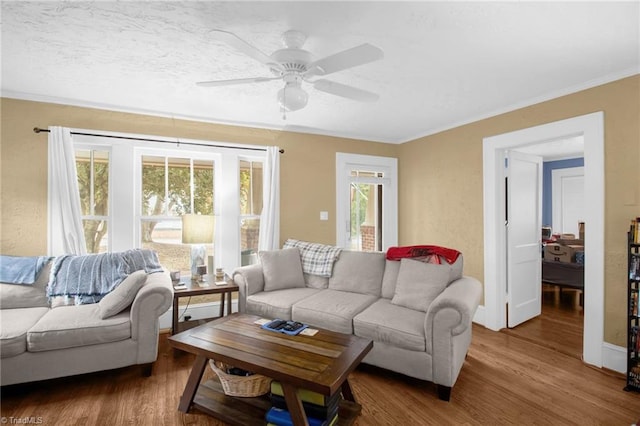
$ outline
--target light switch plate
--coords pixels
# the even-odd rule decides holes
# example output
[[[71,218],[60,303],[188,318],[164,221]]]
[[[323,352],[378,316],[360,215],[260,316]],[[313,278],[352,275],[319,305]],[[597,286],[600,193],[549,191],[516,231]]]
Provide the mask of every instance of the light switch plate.
[[[321,220],[325,221],[329,219],[329,216],[327,211],[321,211],[320,214],[320,220]]]

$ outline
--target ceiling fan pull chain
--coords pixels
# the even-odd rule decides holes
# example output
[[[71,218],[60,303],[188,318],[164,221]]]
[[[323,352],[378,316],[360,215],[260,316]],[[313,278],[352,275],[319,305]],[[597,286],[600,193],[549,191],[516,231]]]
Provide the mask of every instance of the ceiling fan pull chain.
[[[286,121],[286,112],[285,103],[283,103],[282,102],[281,107],[283,115],[282,119]],[[287,86],[286,83],[283,89],[283,98],[286,102],[286,92]]]

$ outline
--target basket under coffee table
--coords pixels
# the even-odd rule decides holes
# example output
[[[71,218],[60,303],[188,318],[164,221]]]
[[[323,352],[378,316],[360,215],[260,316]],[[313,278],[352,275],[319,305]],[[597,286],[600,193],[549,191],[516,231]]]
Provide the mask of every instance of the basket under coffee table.
[[[321,329],[313,336],[291,336],[262,329],[254,323],[260,317],[236,313],[172,336],[168,339],[172,346],[197,355],[178,407],[179,411],[187,413],[192,406],[231,425],[265,425],[265,412],[272,406],[267,396],[251,398],[233,397],[224,394],[220,384],[216,379],[200,383],[209,358],[272,378],[282,383],[286,403],[295,426],[308,424],[297,389],[307,389],[326,395],[341,391],[343,396],[339,410],[339,425],[351,425],[362,409],[356,401],[348,381],[348,377],[374,345],[371,340]]]

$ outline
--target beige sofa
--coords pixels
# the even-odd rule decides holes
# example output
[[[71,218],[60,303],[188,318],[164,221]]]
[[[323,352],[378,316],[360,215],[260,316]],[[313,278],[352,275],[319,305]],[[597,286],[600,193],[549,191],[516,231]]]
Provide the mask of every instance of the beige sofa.
[[[0,386],[35,381],[142,364],[146,375],[151,374],[151,367],[157,356],[159,327],[157,318],[171,307],[173,290],[168,272],[145,274],[138,280],[138,290],[132,303],[120,312],[103,319],[99,303],[51,308],[46,292],[51,263],[47,263],[32,286],[0,283]]]
[[[344,333],[350,333],[373,340],[373,348],[363,362],[437,384],[439,397],[448,402],[451,390],[463,365],[472,335],[472,319],[479,304],[482,290],[480,282],[473,278],[462,275],[462,255],[452,264],[435,265],[410,259],[387,260],[383,252],[342,251],[334,264],[330,278],[303,273],[301,263],[294,260],[301,255],[297,248],[260,253],[261,263],[235,269],[233,279],[239,287],[239,311],[271,318],[292,319],[314,326]]]

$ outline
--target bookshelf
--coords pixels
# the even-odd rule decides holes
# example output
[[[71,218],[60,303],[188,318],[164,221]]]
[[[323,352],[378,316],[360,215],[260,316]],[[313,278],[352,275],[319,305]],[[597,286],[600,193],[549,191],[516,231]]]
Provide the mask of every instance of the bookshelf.
[[[628,318],[627,325],[628,329],[627,354],[627,364],[626,385],[624,389],[628,391],[636,391],[640,392],[640,309],[639,305],[640,283],[640,217],[631,222],[630,230],[627,237],[628,247]]]

